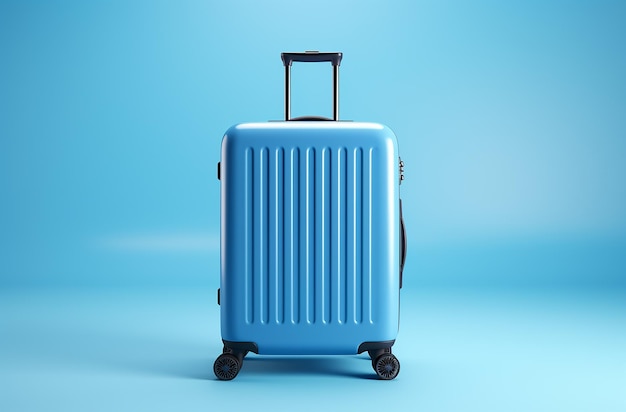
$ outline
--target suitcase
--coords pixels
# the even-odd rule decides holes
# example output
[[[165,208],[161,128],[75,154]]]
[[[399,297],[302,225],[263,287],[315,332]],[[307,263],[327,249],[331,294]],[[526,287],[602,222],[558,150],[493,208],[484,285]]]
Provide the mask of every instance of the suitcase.
[[[285,121],[239,124],[228,129],[223,138],[218,173],[221,184],[221,277],[218,301],[220,308],[223,352],[213,364],[217,379],[230,380],[237,376],[247,352],[271,355],[337,355],[369,353],[375,371],[380,379],[394,379],[401,366],[391,350],[399,328],[399,302],[406,248],[406,238],[398,189],[403,178],[403,164],[399,157],[396,137],[390,129],[380,124],[338,120],[338,76],[342,53],[305,52],[281,54],[285,69]],[[290,74],[293,61],[304,62],[331,62],[333,70],[333,119],[318,117],[290,118]]]

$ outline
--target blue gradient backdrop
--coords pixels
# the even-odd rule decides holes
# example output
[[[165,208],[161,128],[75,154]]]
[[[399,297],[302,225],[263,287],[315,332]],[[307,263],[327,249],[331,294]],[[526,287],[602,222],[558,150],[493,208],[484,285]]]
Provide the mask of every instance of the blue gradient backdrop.
[[[244,410],[266,401],[271,410],[348,408],[379,410],[384,392],[400,410],[626,410],[626,355],[626,3],[618,1],[342,1],[237,1],[58,1],[1,1],[0,6],[0,382],[7,392],[0,396],[0,410],[211,410],[236,399]],[[402,295],[402,323],[396,351],[403,365],[397,381],[385,383],[359,379],[373,372],[362,357],[276,359],[252,357],[232,385],[212,381],[211,364],[220,350],[218,312],[214,300],[219,281],[219,188],[216,171],[222,133],[233,123],[283,118],[283,74],[280,51],[342,50],[340,115],[345,119],[384,122],[396,132],[407,173],[401,188],[410,246]],[[330,65],[296,65],[293,69],[293,115],[331,114]]]

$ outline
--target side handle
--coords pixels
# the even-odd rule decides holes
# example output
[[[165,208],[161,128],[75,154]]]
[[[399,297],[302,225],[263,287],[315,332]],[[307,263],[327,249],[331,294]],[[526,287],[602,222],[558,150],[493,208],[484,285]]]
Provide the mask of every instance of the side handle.
[[[405,264],[407,251],[407,239],[405,225],[403,217],[402,206],[402,201],[400,198],[400,288],[402,288],[403,280],[403,272]]]

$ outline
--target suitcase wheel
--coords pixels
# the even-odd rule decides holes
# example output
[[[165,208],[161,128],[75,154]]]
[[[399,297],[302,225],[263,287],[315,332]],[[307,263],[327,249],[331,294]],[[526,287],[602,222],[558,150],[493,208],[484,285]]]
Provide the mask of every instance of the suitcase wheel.
[[[231,380],[235,378],[239,372],[241,365],[241,363],[237,357],[229,353],[222,353],[216,360],[213,367],[216,377],[221,380]]]
[[[400,368],[400,364],[398,360],[394,355],[389,353],[385,353],[377,357],[373,362],[373,367],[379,378],[385,380],[389,380],[394,379],[398,375]]]

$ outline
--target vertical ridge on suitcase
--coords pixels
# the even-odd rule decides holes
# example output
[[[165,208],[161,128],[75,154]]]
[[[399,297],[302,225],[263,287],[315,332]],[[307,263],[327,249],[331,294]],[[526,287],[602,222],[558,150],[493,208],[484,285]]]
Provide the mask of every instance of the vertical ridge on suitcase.
[[[285,150],[282,146],[269,152],[269,158],[268,183],[267,187],[269,204],[268,210],[274,212],[269,215],[269,233],[268,252],[269,274],[274,274],[267,277],[268,285],[268,302],[269,318],[268,322],[272,322],[276,324],[283,324],[285,317],[285,272],[284,268],[285,242],[284,232],[285,220],[285,198],[283,190],[285,170],[284,155]]]
[[[284,256],[286,260],[284,267],[289,273],[289,284],[287,289],[289,303],[288,307],[289,311],[289,322],[292,324],[299,324],[301,316],[300,311],[301,294],[300,289],[300,260],[299,256],[301,247],[299,225],[300,227],[300,210],[301,206],[300,197],[300,152],[299,148],[291,148],[289,151],[289,162],[291,167],[287,168],[288,174],[285,183],[285,189],[286,193],[285,198],[288,204],[285,208],[285,221],[288,223],[284,225],[285,237],[288,241]]]
[[[346,154],[347,151],[345,147],[341,147],[337,150],[336,177],[336,194],[337,217],[336,232],[333,237],[337,240],[331,259],[336,263],[337,288],[335,299],[337,307],[337,321],[340,323],[345,323],[347,319],[348,302],[347,297],[347,271],[345,253],[348,241],[348,236],[346,224],[347,216],[347,202],[345,190],[347,185]]]
[[[353,239],[362,239],[362,232],[363,226],[362,222],[363,210],[363,181],[362,177],[363,167],[363,150],[360,146],[353,149],[353,157],[352,168],[349,167],[348,170],[352,169],[352,195],[351,199],[352,205],[352,226],[350,231]],[[363,319],[363,281],[362,276],[360,276],[363,265],[362,259],[363,253],[363,242],[352,242],[352,250],[348,249],[347,261],[351,264],[351,269],[349,265],[349,272],[352,272],[352,292],[353,320],[355,324],[360,324]]]
[[[315,248],[316,242],[315,238],[316,214],[315,199],[317,195],[315,190],[316,184],[315,180],[316,172],[316,149],[310,147],[306,149],[306,172],[304,176],[306,189],[304,190],[305,202],[305,215],[301,225],[306,233],[306,245],[300,257],[305,256],[305,274],[306,278],[305,301],[306,323],[310,324],[314,324],[316,319],[316,286],[315,282],[316,264],[316,254]]]

